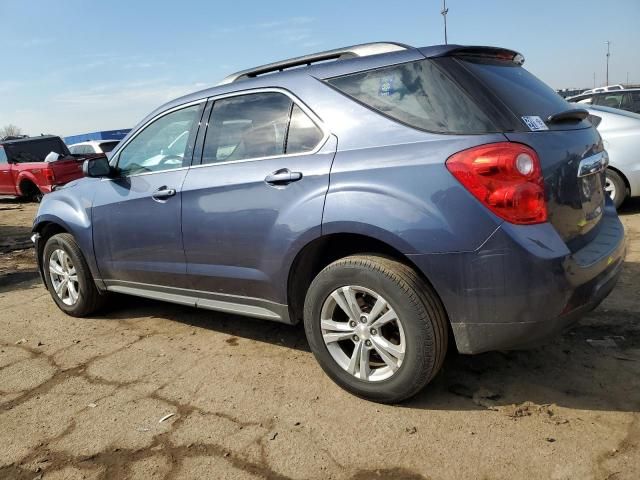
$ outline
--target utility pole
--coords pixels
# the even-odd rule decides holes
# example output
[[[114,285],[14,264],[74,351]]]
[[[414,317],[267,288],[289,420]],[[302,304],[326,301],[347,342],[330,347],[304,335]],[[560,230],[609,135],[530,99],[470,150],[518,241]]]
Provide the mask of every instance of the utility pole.
[[[626,85],[629,85],[629,72],[627,72],[626,77]]]
[[[447,23],[446,16],[448,12],[448,8],[446,6],[446,0],[443,0],[443,7],[441,11],[441,15],[443,16],[444,24],[444,38],[445,42],[443,43],[447,44],[448,43],[447,34]]]
[[[596,86],[596,74],[594,71],[593,76],[593,88],[597,87]]]
[[[610,46],[611,42],[607,40],[605,43],[607,44],[606,64],[606,81],[605,86],[609,86],[609,64],[610,50]]]

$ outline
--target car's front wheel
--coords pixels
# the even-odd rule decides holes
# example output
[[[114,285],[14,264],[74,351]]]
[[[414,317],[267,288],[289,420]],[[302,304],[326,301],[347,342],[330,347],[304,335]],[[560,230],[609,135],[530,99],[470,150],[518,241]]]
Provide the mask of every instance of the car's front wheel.
[[[441,367],[447,348],[447,322],[444,308],[432,288],[411,268],[394,260],[371,255],[346,257],[331,264],[321,271],[313,281],[307,293],[304,316],[305,330],[311,349],[324,371],[338,384],[354,394],[372,400],[387,403],[399,402],[415,394],[431,380]]]
[[[98,292],[86,261],[72,234],[62,233],[53,236],[46,242],[42,256],[44,274],[46,285],[53,299],[59,308],[71,316],[80,317],[92,314],[102,306],[105,298]]]

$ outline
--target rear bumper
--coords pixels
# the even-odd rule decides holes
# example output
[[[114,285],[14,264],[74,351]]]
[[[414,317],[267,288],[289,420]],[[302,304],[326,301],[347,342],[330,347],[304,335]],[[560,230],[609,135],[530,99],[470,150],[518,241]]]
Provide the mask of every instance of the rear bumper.
[[[457,347],[460,352],[471,354],[494,350],[506,350],[528,347],[539,343],[577,321],[582,315],[598,306],[614,287],[621,272],[625,253],[624,230],[612,205],[607,205],[596,237],[580,250],[572,253],[550,224],[530,226],[517,226],[505,223],[476,251],[437,255],[414,255],[410,257],[430,280],[441,297],[450,319]]]

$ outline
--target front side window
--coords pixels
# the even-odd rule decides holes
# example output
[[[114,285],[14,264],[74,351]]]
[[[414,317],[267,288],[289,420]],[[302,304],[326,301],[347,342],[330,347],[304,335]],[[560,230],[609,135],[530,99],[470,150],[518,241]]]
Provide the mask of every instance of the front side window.
[[[121,175],[127,175],[174,169],[186,166],[190,163],[190,158],[185,158],[190,133],[200,111],[201,105],[194,105],[164,115],[147,126],[120,151],[117,166]]]
[[[594,96],[594,104],[614,108],[620,108],[623,97],[623,94],[619,93],[605,93]]]

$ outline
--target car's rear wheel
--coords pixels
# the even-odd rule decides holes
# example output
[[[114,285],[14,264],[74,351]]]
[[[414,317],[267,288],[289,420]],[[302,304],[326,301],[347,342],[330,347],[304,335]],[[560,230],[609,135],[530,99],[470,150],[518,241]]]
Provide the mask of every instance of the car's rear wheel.
[[[415,394],[431,380],[441,367],[447,348],[447,322],[444,308],[432,288],[411,268],[394,260],[376,256],[360,255],[342,258],[323,269],[312,282],[306,297],[304,319],[306,333],[311,349],[324,371],[338,384],[352,393],[371,400],[388,403],[398,402]]]
[[[79,317],[90,315],[100,308],[104,301],[104,296],[99,293],[97,289],[85,259],[72,235],[65,233],[60,233],[49,238],[44,247],[42,259],[46,285],[53,299],[59,308],[69,315]]]
[[[617,209],[624,201],[627,195],[627,189],[623,178],[616,171],[609,168],[606,172],[605,190],[613,202]]]

